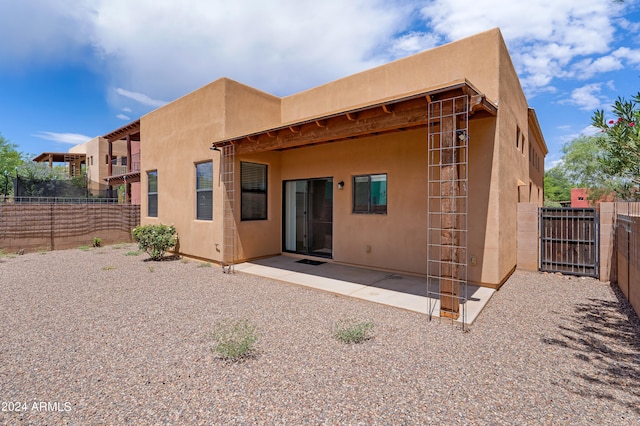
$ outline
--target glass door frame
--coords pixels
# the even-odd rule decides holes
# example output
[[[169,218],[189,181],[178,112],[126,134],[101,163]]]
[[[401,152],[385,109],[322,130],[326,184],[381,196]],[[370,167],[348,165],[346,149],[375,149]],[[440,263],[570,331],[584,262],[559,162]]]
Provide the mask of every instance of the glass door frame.
[[[333,252],[333,204],[334,198],[333,177],[297,179],[283,181],[282,214],[282,251],[286,252],[319,257],[332,258]],[[301,216],[297,211],[297,197],[302,193],[295,191],[295,200],[290,199],[291,189],[290,184],[297,184],[304,182],[304,211]],[[324,182],[324,197],[313,192],[319,188],[312,184]],[[297,234],[300,229],[304,234],[300,240]],[[330,201],[330,205],[325,205],[326,201]],[[330,194],[326,190],[330,188]],[[322,211],[318,212],[318,206]],[[302,245],[299,244],[302,239]]]

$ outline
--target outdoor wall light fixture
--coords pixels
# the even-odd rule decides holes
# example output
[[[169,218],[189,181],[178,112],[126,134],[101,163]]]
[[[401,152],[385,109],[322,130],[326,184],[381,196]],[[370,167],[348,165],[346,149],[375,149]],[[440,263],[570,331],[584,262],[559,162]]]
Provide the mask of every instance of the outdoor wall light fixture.
[[[338,182],[337,187],[340,191],[341,190],[344,188],[344,181],[340,181],[341,182]]]
[[[209,150],[216,151],[220,152],[220,150],[217,146],[213,145],[209,148],[211,149]]]

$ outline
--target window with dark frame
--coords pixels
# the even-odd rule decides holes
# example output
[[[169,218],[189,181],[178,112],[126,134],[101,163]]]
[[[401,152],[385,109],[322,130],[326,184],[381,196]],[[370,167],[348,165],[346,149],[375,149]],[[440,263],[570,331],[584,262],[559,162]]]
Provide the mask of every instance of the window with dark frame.
[[[147,217],[158,217],[158,175],[157,170],[147,172],[148,188],[148,194]]]
[[[387,174],[373,174],[371,175],[361,175],[353,177],[353,213],[364,214],[387,214]]]
[[[213,220],[213,164],[212,160],[207,162],[199,163],[196,164],[196,220]]]
[[[245,221],[254,220],[267,220],[267,165],[247,162],[241,162],[241,220]]]

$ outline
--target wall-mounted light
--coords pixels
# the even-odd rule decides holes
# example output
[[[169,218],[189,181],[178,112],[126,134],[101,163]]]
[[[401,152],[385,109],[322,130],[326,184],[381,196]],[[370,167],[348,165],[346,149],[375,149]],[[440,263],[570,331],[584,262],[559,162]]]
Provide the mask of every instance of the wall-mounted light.
[[[337,187],[340,191],[341,190],[344,188],[344,181],[340,181],[341,182],[338,182]]]
[[[210,148],[210,150],[215,151],[221,152],[220,151],[220,150],[214,143]]]
[[[468,134],[463,130],[457,130],[456,133],[458,137],[459,140],[462,141],[468,140]]]

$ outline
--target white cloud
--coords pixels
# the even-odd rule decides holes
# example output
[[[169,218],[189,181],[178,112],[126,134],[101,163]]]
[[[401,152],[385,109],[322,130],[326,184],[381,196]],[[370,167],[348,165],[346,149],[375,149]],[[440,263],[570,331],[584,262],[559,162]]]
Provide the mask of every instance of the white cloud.
[[[116,117],[117,118],[122,120],[129,121],[130,119],[130,117],[124,114],[117,114]]]
[[[571,94],[569,99],[563,102],[575,105],[582,110],[587,110],[591,111],[600,108],[602,104],[602,98],[600,94],[602,87],[602,83],[593,83],[595,84],[590,84],[574,89]]]
[[[194,0],[179,2],[172,0],[97,0],[93,42],[112,71],[113,87],[130,87],[158,98],[172,99],[218,78],[226,76],[275,94],[285,95],[385,62],[389,57],[380,58],[379,52],[392,46],[394,34],[406,29],[412,8],[380,0],[326,0],[319,2],[292,0],[213,2],[206,0]]]
[[[92,33],[91,1],[59,0],[24,0],[16,1],[2,0],[0,18],[0,41],[0,60],[5,68],[22,68],[32,65],[52,62],[59,63],[66,61],[79,61],[83,60],[81,53]]]
[[[276,95],[287,95],[422,50],[496,27],[502,31],[527,94],[555,91],[559,79],[589,78],[627,66],[640,66],[640,51],[627,47],[613,48],[616,25],[626,28],[629,35],[640,29],[640,25],[623,18],[623,7],[635,6],[637,0],[630,0],[621,5],[608,0],[514,0],[510,1],[480,0],[328,0],[321,1],[279,0],[262,1],[157,0],[20,0],[5,6],[0,18],[0,39],[13,41],[0,44],[0,62],[29,64],[34,61],[83,61],[105,72],[111,88],[129,88],[118,93],[148,107],[156,107],[165,103],[157,99],[174,99],[224,75]],[[120,108],[124,101],[111,90],[108,98]]]
[[[68,144],[75,145],[84,143],[91,139],[91,137],[85,135],[73,133],[60,133],[44,131],[41,131],[33,136],[43,139]]]
[[[153,99],[146,95],[141,93],[129,91],[121,88],[115,89],[116,93],[122,96],[133,100],[144,105],[154,107],[159,107],[164,105],[168,102]]]
[[[398,58],[402,57],[435,47],[436,46],[441,43],[440,37],[434,34],[421,32],[411,32],[402,36],[395,40],[389,50],[389,52],[393,58]]]
[[[607,53],[614,39],[615,27],[615,19],[621,14],[622,6],[609,1],[597,0],[559,0],[553,1],[539,0],[500,2],[499,8],[494,0],[476,0],[471,4],[465,0],[429,0],[422,10],[423,17],[428,20],[437,33],[449,40],[453,40],[495,27],[500,27],[514,59],[514,63],[521,77],[523,85],[527,91],[537,91],[552,83],[554,79],[572,77],[572,72],[566,66],[577,60],[582,60],[585,56]],[[592,74],[605,71],[616,65],[612,62],[603,61],[593,65]]]

